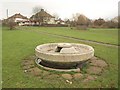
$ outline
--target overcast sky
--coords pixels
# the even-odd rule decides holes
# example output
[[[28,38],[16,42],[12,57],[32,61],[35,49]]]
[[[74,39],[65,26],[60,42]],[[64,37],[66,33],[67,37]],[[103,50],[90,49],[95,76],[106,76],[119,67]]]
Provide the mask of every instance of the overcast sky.
[[[28,17],[28,18],[33,14],[32,11],[33,7],[37,6],[41,6],[51,14],[52,14],[52,15],[56,13],[59,17],[63,19],[68,18],[72,18],[72,15],[78,13],[83,14],[89,18],[92,19],[96,19],[100,17],[106,19],[110,19],[118,15],[118,1],[120,0],[19,0],[21,1],[11,0],[9,3],[7,0],[3,0],[0,2],[2,2],[0,6],[1,7],[3,8],[1,9],[0,10],[0,19],[6,18],[7,17],[6,12],[7,8],[9,11],[8,17],[9,16],[14,15],[16,13],[21,13],[23,15]]]

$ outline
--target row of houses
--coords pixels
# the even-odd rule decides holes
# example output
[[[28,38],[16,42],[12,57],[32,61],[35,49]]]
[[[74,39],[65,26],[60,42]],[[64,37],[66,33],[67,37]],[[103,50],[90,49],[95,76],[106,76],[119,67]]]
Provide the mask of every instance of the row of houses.
[[[56,18],[45,11],[43,10],[45,9],[41,9],[40,12],[39,12],[34,15],[33,15],[29,18],[28,18],[24,16],[19,13],[12,16],[6,19],[3,20],[6,22],[10,22],[11,21],[15,22],[20,26],[26,26],[24,25],[29,26],[30,26],[33,25],[31,26],[37,25],[35,26],[44,25],[58,25],[56,24],[62,25],[66,25],[66,23],[62,20],[60,18],[57,20],[54,19]]]

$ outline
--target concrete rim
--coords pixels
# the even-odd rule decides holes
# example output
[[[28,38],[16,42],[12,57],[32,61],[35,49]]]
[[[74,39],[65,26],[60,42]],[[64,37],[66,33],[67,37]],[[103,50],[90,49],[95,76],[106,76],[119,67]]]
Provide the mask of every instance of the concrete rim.
[[[80,45],[84,47],[88,48],[89,52],[80,54],[81,53],[76,54],[78,53],[74,54],[67,54],[63,55],[65,54],[59,54],[61,53],[57,54],[58,53],[53,54],[45,52],[39,49],[39,48],[43,48],[41,47],[45,45],[46,46],[47,45],[54,44],[54,45],[59,43],[47,43],[49,44],[44,44],[40,45],[35,48],[35,53],[37,57],[42,59],[43,60],[47,61],[60,62],[67,62],[65,63],[69,62],[78,62],[83,61],[89,59],[94,56],[94,50],[91,46],[83,44],[73,43],[69,43],[71,44]],[[60,58],[64,58],[65,56],[66,60]],[[74,61],[73,60],[73,58],[75,58]]]
[[[73,69],[57,69],[46,67],[38,63],[38,60],[39,58],[37,58],[36,60],[35,58],[35,63],[40,67],[46,70],[54,71],[63,72],[77,72],[81,70],[79,68]],[[39,62],[43,61],[40,59],[41,61]]]

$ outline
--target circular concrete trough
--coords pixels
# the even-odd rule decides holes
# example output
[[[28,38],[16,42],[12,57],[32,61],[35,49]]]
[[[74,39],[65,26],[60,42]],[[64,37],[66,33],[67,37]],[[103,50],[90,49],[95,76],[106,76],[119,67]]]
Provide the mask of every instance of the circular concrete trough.
[[[83,44],[71,43],[47,43],[49,44],[44,44],[40,45],[35,48],[35,53],[38,58],[42,60],[43,65],[48,66],[54,67],[55,66],[59,68],[68,68],[75,67],[80,63],[86,61],[94,56],[94,50],[91,46]]]

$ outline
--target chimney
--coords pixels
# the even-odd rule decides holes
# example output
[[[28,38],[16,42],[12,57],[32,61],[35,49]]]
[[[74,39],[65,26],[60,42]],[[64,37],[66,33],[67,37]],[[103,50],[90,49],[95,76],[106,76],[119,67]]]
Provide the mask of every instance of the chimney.
[[[41,11],[44,11],[44,9],[41,9]]]

